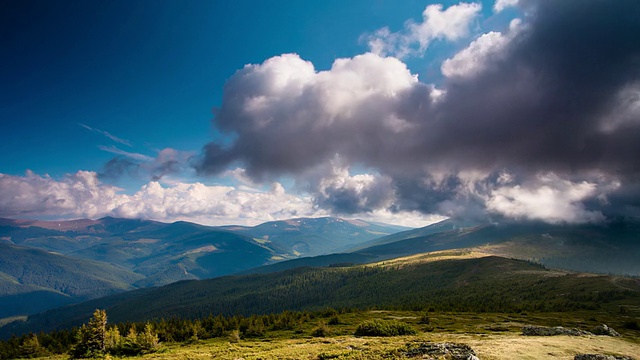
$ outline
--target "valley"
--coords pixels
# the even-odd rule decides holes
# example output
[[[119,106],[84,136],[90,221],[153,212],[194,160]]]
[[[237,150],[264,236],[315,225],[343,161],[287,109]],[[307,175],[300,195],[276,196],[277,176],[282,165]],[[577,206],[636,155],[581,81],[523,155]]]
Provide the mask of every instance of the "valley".
[[[110,323],[122,324],[124,333],[131,322],[150,323],[164,344],[160,352],[145,356],[149,358],[223,358],[360,359],[403,358],[402,349],[415,342],[460,342],[470,345],[482,359],[509,359],[515,353],[531,359],[545,358],[570,359],[579,351],[591,349],[600,353],[631,356],[640,348],[640,330],[637,325],[640,318],[640,284],[637,279],[551,270],[531,262],[509,259],[470,250],[449,250],[420,254],[370,264],[342,267],[302,268],[275,273],[228,276],[207,280],[185,281],[154,289],[147,289],[115,295],[31,316],[27,320],[5,325],[1,330],[17,333],[41,330],[67,329],[85,322],[96,308],[106,309]],[[522,337],[521,332],[524,325],[560,326],[588,331],[603,323],[620,331],[621,338],[594,336]],[[375,338],[353,336],[355,329],[365,320],[401,321],[417,331],[416,335]],[[239,329],[240,340],[229,341],[233,329]]]
[[[461,224],[448,220],[424,228],[407,230],[369,240],[362,239],[347,252],[276,261],[273,256],[293,257],[291,242],[277,241],[282,229],[254,238],[265,231],[264,227],[251,234],[247,228],[221,229],[186,223],[169,224],[108,220],[109,224],[91,224],[94,234],[90,244],[78,244],[86,235],[66,232],[66,239],[50,243],[69,254],[81,254],[102,260],[75,259],[57,251],[25,247],[24,243],[39,243],[22,229],[11,229],[17,244],[1,244],[13,272],[3,272],[4,289],[25,292],[38,300],[47,291],[68,300],[71,296],[62,292],[83,289],[73,301],[48,303],[53,307],[37,313],[7,313],[0,329],[0,337],[9,340],[12,334],[47,333],[62,335],[86,322],[96,309],[106,309],[111,324],[152,324],[163,344],[161,350],[144,356],[151,358],[261,358],[358,359],[405,358],[403,349],[423,342],[460,342],[470,345],[482,359],[507,359],[504,354],[521,354],[521,358],[546,358],[569,359],[579,350],[590,349],[603,353],[628,356],[637,352],[640,336],[640,280],[628,276],[577,272],[570,267],[587,265],[596,270],[608,261],[623,274],[636,272],[631,259],[636,255],[635,238],[638,224],[632,222],[576,226],[532,224]],[[523,325],[560,326],[587,330],[604,323],[620,331],[623,337],[521,337]],[[416,334],[372,339],[354,336],[355,329],[366,319],[397,320],[416,330]],[[338,226],[337,234],[344,233],[345,221],[318,219],[315,227],[294,222],[283,233],[308,230],[307,240],[333,223]],[[173,276],[170,271],[156,272],[169,264],[176,264],[186,279],[154,283],[150,279]],[[49,279],[69,277],[69,285],[48,291],[46,278],[27,274],[27,269],[37,276],[38,272],[51,274]],[[297,314],[297,320],[282,328],[271,321],[287,314]],[[23,335],[2,345],[9,354],[25,341]],[[1,297],[9,309],[20,309],[10,302],[30,304],[22,298]],[[63,353],[72,345],[72,334],[57,340]],[[93,299],[86,297],[93,288],[102,290],[122,287]],[[212,316],[227,317],[222,327],[206,325]],[[240,341],[229,341],[233,329],[239,329]],[[251,268],[246,256],[262,259]],[[273,223],[265,228],[277,229],[282,223]],[[217,276],[220,267],[230,274]],[[33,286],[21,283],[30,278]],[[614,253],[620,261],[610,262]],[[44,236],[53,236],[41,227]],[[120,259],[115,264],[106,259]]]
[[[32,314],[60,306],[130,290],[165,285],[181,280],[204,279],[235,273],[279,261],[303,256],[302,248],[314,254],[336,251],[347,244],[353,245],[406,228],[371,224],[361,221],[346,221],[338,218],[298,219],[268,223],[255,227],[211,227],[185,222],[167,224],[153,221],[110,218],[54,222],[0,219],[0,318],[12,316]]]

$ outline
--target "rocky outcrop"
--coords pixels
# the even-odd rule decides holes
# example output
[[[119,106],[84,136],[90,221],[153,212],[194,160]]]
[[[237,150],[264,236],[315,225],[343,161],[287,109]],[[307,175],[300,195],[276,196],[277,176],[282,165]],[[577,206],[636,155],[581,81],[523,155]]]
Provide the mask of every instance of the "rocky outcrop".
[[[438,359],[444,356],[448,359],[457,360],[479,360],[474,351],[469,345],[458,343],[436,343],[422,342],[420,343],[408,343],[402,353],[407,357],[418,357],[424,359]]]
[[[634,360],[634,358],[623,356],[613,356],[609,355],[593,354],[579,354],[575,355],[574,360]]]
[[[593,333],[587,331],[576,329],[575,328],[571,329],[565,328],[560,326],[556,327],[547,327],[527,325],[522,328],[522,334],[526,336],[548,336],[563,335],[580,336],[584,336],[593,335]]]
[[[612,328],[604,324],[594,328],[591,332],[574,328],[570,329],[559,326],[557,327],[548,327],[528,325],[523,327],[522,334],[526,336],[551,336],[560,335],[583,336],[597,335],[618,337],[621,335]]]
[[[606,325],[605,323],[594,328],[591,332],[596,335],[600,335],[609,336],[619,337],[620,335],[619,333],[612,328]]]

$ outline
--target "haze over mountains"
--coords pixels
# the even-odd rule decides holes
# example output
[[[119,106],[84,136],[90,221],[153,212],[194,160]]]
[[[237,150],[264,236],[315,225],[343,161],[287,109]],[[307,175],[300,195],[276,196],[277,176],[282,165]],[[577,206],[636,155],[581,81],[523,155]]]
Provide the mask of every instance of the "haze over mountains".
[[[353,248],[348,253],[326,255],[285,261],[250,270],[247,272],[261,273],[278,271],[303,266],[328,266],[334,264],[352,263],[356,264],[377,261],[415,254],[452,249],[468,248],[477,251],[501,256],[535,261],[550,267],[576,271],[636,275],[640,275],[640,221],[633,219],[619,219],[597,224],[552,224],[529,222],[477,223],[450,219],[421,228],[400,232],[369,241]]]
[[[168,224],[153,221],[107,218],[96,220],[83,220],[56,222],[1,219],[0,227],[0,317],[31,314],[64,305],[135,289],[169,284],[181,280],[203,279],[238,273],[268,273],[300,267],[337,266],[366,263],[421,253],[451,249],[472,248],[476,252],[537,261],[550,267],[580,271],[640,275],[640,248],[638,244],[640,221],[619,219],[600,224],[558,225],[539,223],[481,223],[463,222],[450,219],[426,227],[402,231],[402,227],[336,218],[295,219],[265,223],[254,227],[229,226],[210,227],[184,222]]]
[[[210,227],[184,222],[168,224],[152,221],[124,219],[107,217],[97,220],[80,220],[55,222],[0,219],[0,317],[34,313],[54,307],[133,289],[167,284],[180,280],[209,278],[233,273],[282,260],[294,258],[308,253],[313,255],[333,252],[406,228],[372,224],[362,221],[349,221],[336,218],[299,219],[267,223],[256,227]]]

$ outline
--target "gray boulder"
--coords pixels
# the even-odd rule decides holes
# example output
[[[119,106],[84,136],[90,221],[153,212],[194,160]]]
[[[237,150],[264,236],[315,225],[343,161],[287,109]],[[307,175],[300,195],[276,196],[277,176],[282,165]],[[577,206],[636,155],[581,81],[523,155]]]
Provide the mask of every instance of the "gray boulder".
[[[609,336],[619,337],[620,335],[619,333],[612,328],[606,325],[607,324],[601,324],[603,325],[596,326],[591,332],[596,335],[600,335]]]
[[[526,336],[554,336],[559,335],[582,336],[586,336],[593,335],[593,333],[587,331],[576,329],[568,329],[560,326],[556,327],[547,327],[527,325],[522,328],[522,334]]]
[[[474,351],[469,345],[458,343],[441,343],[420,342],[416,343],[408,343],[405,347],[403,354],[408,357],[418,357],[424,359],[438,359],[444,356],[448,359],[457,360],[479,360]]]

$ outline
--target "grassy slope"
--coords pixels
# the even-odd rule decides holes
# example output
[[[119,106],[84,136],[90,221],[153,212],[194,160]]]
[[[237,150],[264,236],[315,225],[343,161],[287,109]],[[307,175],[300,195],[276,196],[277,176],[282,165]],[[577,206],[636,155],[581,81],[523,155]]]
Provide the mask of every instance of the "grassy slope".
[[[449,342],[465,343],[470,345],[481,360],[544,359],[573,360],[575,354],[585,352],[632,356],[637,356],[640,346],[628,341],[612,338],[580,338],[564,336],[549,338],[525,338],[516,334],[484,335],[450,334],[442,333],[405,337],[383,338],[359,338],[351,336],[342,336],[329,338],[283,339],[268,342],[260,341],[244,341],[237,344],[230,344],[226,341],[215,340],[188,347],[169,346],[165,354],[157,354],[145,358],[164,359],[180,358],[199,359],[211,358],[222,359],[313,359],[326,358],[349,359],[403,359],[399,352],[409,343],[418,341]]]
[[[550,326],[559,325],[588,329],[612,318],[593,318],[593,314],[587,316],[581,313],[554,313],[531,315],[524,314],[464,313],[429,312],[430,325],[419,324],[419,320],[424,312],[375,310],[340,314],[338,325],[326,325],[329,332],[327,337],[319,338],[311,336],[312,330],[329,319],[317,318],[301,324],[297,329],[269,331],[263,337],[255,339],[244,339],[237,343],[230,343],[227,338],[215,338],[190,344],[176,343],[164,343],[161,352],[140,357],[151,359],[266,359],[402,359],[401,352],[408,343],[423,342],[454,342],[469,344],[481,360],[542,359],[570,360],[578,353],[596,353],[623,356],[637,356],[640,352],[640,331],[621,329],[622,338],[599,336],[580,337],[570,336],[540,337],[526,337],[519,335],[524,324],[534,324]],[[372,319],[397,320],[407,323],[419,332],[416,336],[402,336],[385,338],[357,337],[353,336],[355,329],[361,322]],[[60,355],[59,359],[67,358]]]
[[[632,314],[640,315],[640,284],[633,279],[604,276],[592,276],[547,270],[533,263],[462,251],[448,251],[435,254],[424,254],[375,264],[340,268],[302,268],[279,273],[225,277],[201,281],[185,281],[124,296],[100,299],[30,317],[27,327],[14,328],[15,331],[51,329],[53,325],[64,328],[77,324],[87,319],[95,308],[106,308],[112,322],[139,321],[160,317],[200,317],[212,314],[241,314],[268,313],[286,310],[320,309],[326,307],[370,307],[433,308],[443,311],[512,312],[523,311],[591,310],[596,313],[615,314],[621,305],[629,307]]]
[[[484,252],[503,256],[536,261],[551,267],[577,271],[621,274],[640,275],[640,264],[637,260],[640,256],[640,222],[629,220],[619,220],[604,224],[568,225],[554,225],[538,223],[517,223],[473,225],[446,220],[423,228],[403,232],[384,237],[362,245],[353,252],[349,253],[291,260],[251,270],[256,273],[263,273],[301,266],[325,266],[337,263],[360,263],[397,257],[426,252],[475,247],[485,247]]]

